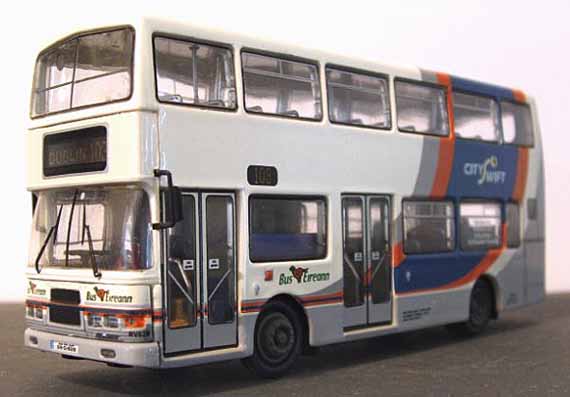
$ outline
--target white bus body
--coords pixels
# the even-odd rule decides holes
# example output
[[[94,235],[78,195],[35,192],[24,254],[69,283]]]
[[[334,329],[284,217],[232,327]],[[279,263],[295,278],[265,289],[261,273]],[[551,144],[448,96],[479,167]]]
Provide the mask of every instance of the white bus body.
[[[283,334],[275,334],[286,351],[300,337],[306,345],[317,346],[438,325],[471,322],[475,286],[479,279],[492,302],[491,315],[540,301],[544,296],[544,177],[541,139],[534,100],[518,91],[412,68],[397,67],[297,48],[147,17],[128,25],[134,34],[131,93],[115,102],[44,114],[33,114],[27,137],[28,167],[27,187],[37,199],[29,264],[28,277],[26,346],[118,365],[166,368],[255,356],[262,336],[254,337],[269,307],[285,315]],[[214,46],[232,53],[235,109],[183,105],[158,96],[154,54],[157,37]],[[258,113],[265,111],[245,104],[244,54],[251,54],[316,66],[321,112],[311,120],[290,112],[280,117]],[[361,121],[331,122],[328,69],[379,77],[386,82],[385,121],[372,128]],[[458,137],[451,97],[457,93],[490,100],[503,120],[495,142]],[[402,124],[406,95],[413,95],[414,85],[443,91],[443,133],[427,134]],[[65,172],[81,149],[68,149],[55,137],[54,152],[46,155],[46,138],[64,133],[68,139],[104,127],[105,160],[101,170]],[[161,223],[161,188],[167,179],[155,177],[155,170],[169,170],[174,184],[181,189],[184,218],[175,228],[152,229],[151,224]],[[530,109],[532,136],[519,146],[506,135],[509,105]],[[106,250],[105,232],[114,236],[117,230],[134,249],[118,254],[116,262],[98,263],[100,256],[114,256]],[[38,253],[61,206],[64,221],[39,259],[39,273],[35,267]],[[98,251],[91,252],[84,227],[103,222],[102,238],[92,240]],[[282,226],[283,218],[304,218],[303,232],[290,234],[295,220]],[[62,156],[61,169],[51,169],[44,156]],[[188,257],[172,258],[173,245],[179,243]],[[128,264],[138,254],[147,261],[127,271]],[[141,230],[144,242],[135,239],[124,225]],[[138,211],[148,208],[148,220],[140,227]],[[98,220],[110,205],[115,215]],[[277,360],[276,369],[291,366],[286,360]],[[58,254],[59,266],[48,262]],[[185,101],[174,94],[172,101]]]

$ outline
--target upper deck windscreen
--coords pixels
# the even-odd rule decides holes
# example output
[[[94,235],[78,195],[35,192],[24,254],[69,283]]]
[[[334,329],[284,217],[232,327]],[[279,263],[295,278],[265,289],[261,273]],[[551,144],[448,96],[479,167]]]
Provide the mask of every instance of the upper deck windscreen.
[[[80,35],[69,39],[41,53],[37,60],[33,87],[31,116],[35,117],[68,110],[126,99],[131,96],[132,84],[132,75],[134,32],[131,28],[123,28],[107,31]]]

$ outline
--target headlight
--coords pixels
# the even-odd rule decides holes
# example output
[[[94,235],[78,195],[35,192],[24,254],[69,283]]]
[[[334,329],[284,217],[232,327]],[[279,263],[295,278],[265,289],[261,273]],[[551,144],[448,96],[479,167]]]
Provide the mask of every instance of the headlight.
[[[129,342],[140,342],[152,339],[152,318],[151,314],[137,314],[133,315],[127,314],[114,314],[90,312],[84,312],[86,328],[87,332],[91,337]]]
[[[112,329],[116,329],[120,328],[120,321],[118,317],[109,315],[107,316],[105,316],[105,323],[106,327]]]
[[[43,320],[44,317],[43,312],[43,308],[41,307],[35,307],[35,309],[34,313],[36,318],[42,320]]]
[[[103,328],[104,324],[103,323],[103,319],[104,319],[103,315],[99,315],[95,313],[88,313],[86,317],[87,317],[87,319],[86,323],[88,328]]]
[[[25,308],[26,318],[29,320],[38,321],[43,323],[45,322],[47,307],[45,306],[40,305],[36,304],[26,303],[26,310]]]

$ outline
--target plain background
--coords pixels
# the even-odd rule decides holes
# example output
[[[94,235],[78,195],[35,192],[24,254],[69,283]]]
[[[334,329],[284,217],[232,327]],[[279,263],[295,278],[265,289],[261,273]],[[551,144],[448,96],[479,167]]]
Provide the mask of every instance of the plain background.
[[[570,185],[570,73],[570,4],[568,0],[533,2],[488,0],[479,2],[453,1],[376,1],[372,2],[346,1],[245,1],[175,2],[166,0],[150,2],[93,1],[51,1],[39,3],[20,1],[11,3],[9,12],[5,6],[0,31],[2,39],[0,70],[1,92],[0,99],[2,139],[0,149],[4,183],[0,197],[2,224],[0,231],[1,252],[0,301],[24,299],[24,267],[27,260],[28,238],[31,216],[31,198],[25,187],[26,156],[24,142],[28,120],[29,93],[36,54],[60,36],[79,30],[98,26],[98,19],[106,15],[121,16],[151,15],[173,18],[207,26],[388,63],[411,64],[430,69],[522,89],[537,98],[546,160],[547,231],[547,289],[551,291],[570,290],[570,272],[565,252],[568,238]]]

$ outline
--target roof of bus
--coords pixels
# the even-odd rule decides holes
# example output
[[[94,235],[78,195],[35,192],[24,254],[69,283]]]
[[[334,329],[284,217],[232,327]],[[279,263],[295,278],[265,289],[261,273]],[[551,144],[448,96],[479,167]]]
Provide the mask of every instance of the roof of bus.
[[[351,57],[321,50],[278,41],[266,40],[240,33],[208,27],[179,19],[170,19],[158,17],[133,17],[128,19],[110,16],[102,20],[94,20],[90,26],[77,27],[65,35],[53,38],[44,49],[50,47],[56,42],[61,41],[80,32],[110,27],[129,25],[134,27],[135,31],[150,35],[155,33],[192,38],[202,40],[277,54],[281,54],[298,58],[315,61],[324,64],[330,64],[392,75],[397,77],[412,78],[418,77],[424,72],[430,72],[413,65],[392,64],[380,62],[370,58]],[[452,83],[457,83],[464,89],[484,95],[494,96],[503,99],[514,99],[522,102],[531,100],[531,98],[520,90],[493,84],[480,82],[451,75]]]

